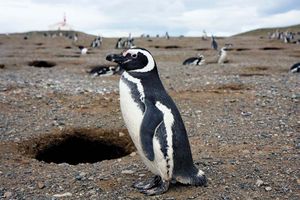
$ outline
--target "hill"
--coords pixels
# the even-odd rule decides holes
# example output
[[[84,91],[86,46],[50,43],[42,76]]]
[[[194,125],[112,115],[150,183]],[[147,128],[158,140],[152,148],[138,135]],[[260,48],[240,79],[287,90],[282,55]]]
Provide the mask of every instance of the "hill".
[[[277,30],[281,31],[285,31],[300,32],[300,24],[296,25],[295,25],[284,27],[280,27],[266,28],[262,28],[249,31],[237,34],[238,35],[233,35],[236,36],[258,36],[267,35],[269,31],[270,32],[275,32]]]

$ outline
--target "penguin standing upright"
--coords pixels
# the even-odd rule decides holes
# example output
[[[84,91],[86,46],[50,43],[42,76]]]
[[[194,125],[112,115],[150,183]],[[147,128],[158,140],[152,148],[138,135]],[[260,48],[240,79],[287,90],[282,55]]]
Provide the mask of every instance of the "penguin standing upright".
[[[211,48],[217,51],[218,49],[218,45],[216,41],[214,36],[212,34],[211,39]]]
[[[156,63],[150,52],[142,48],[134,48],[123,52],[122,54],[111,54],[106,57],[107,60],[118,63],[121,68],[125,70],[122,75],[119,83],[120,97],[120,104],[123,118],[133,141],[141,158],[150,171],[156,176],[152,179],[135,183],[134,187],[144,194],[151,195],[161,194],[168,190],[170,182],[177,182],[199,186],[206,185],[207,180],[203,171],[197,169],[194,164],[186,131],[183,121],[175,104],[171,98],[167,93],[159,77]]]
[[[221,48],[221,50],[219,52],[218,56],[219,56],[218,60],[218,64],[223,64],[227,62],[228,62],[227,57],[227,51],[230,50],[228,49],[234,45],[230,44],[225,44],[225,46]]]

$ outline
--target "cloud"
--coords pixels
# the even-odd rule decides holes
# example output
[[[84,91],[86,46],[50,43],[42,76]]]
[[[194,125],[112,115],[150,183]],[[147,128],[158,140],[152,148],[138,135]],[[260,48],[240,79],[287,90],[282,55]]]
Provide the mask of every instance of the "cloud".
[[[0,22],[1,32],[21,32],[33,30],[47,30],[49,25],[62,21],[63,14],[66,13],[68,22],[77,30],[95,34],[101,34],[105,36],[127,36],[130,31],[135,37],[143,33],[152,35],[163,34],[167,31],[172,35],[182,35],[197,36],[201,35],[204,28],[209,34],[224,35],[230,35],[255,28],[275,26],[284,26],[299,23],[300,2],[297,0],[267,0],[263,1],[259,0],[246,1],[242,0],[229,0],[225,1],[219,0],[212,1],[200,0],[112,0],[105,1],[101,0],[13,0],[11,1],[0,1],[1,12]]]

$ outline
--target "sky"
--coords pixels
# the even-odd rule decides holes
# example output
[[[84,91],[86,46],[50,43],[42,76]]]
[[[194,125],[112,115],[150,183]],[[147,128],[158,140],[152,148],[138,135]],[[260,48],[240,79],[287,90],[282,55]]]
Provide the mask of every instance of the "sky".
[[[67,23],[72,25],[73,29],[96,35],[101,35],[105,37],[122,37],[126,36],[130,33],[134,36],[139,36],[142,34],[148,34],[154,36],[158,34],[163,36],[168,30],[169,36],[202,36],[204,29],[208,35],[224,36],[228,36],[254,29],[268,27],[279,27],[300,24],[300,0],[0,0],[0,33],[8,33],[23,32],[39,30],[48,30],[50,25],[63,21],[64,12],[66,15]]]

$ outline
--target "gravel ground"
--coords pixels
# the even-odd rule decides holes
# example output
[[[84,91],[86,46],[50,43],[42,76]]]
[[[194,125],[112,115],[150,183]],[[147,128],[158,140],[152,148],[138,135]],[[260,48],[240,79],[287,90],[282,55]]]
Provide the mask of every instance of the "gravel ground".
[[[299,167],[300,133],[299,103],[300,95],[300,81],[299,74],[288,74],[289,67],[300,60],[300,46],[295,44],[286,44],[261,37],[242,36],[238,37],[218,38],[219,46],[232,42],[233,46],[229,53],[229,62],[221,66],[216,63],[218,53],[210,49],[210,41],[204,41],[199,38],[172,38],[168,40],[160,38],[136,38],[135,44],[150,50],[157,62],[161,78],[166,88],[179,107],[189,135],[194,161],[199,168],[206,172],[209,182],[207,187],[196,187],[173,184],[167,193],[153,197],[146,197],[131,186],[135,181],[153,176],[145,167],[137,155],[129,138],[120,113],[118,89],[119,75],[103,77],[93,77],[87,73],[90,67],[98,65],[110,65],[105,59],[107,54],[122,51],[114,49],[116,38],[104,38],[103,46],[99,49],[90,49],[89,54],[81,56],[76,45],[88,45],[94,37],[80,33],[77,44],[64,37],[49,38],[37,33],[31,33],[26,41],[23,34],[0,35],[0,199],[198,199],[288,199],[294,200],[299,199],[300,179]],[[183,60],[199,53],[204,54],[207,63],[202,66],[182,66]],[[55,67],[43,68],[29,66],[29,62],[43,60],[56,63]],[[66,155],[61,155],[62,161],[48,159],[58,156],[67,151]],[[88,161],[83,159],[91,157],[97,161]],[[265,47],[278,48],[264,51]],[[72,157],[72,162],[66,159]]]

